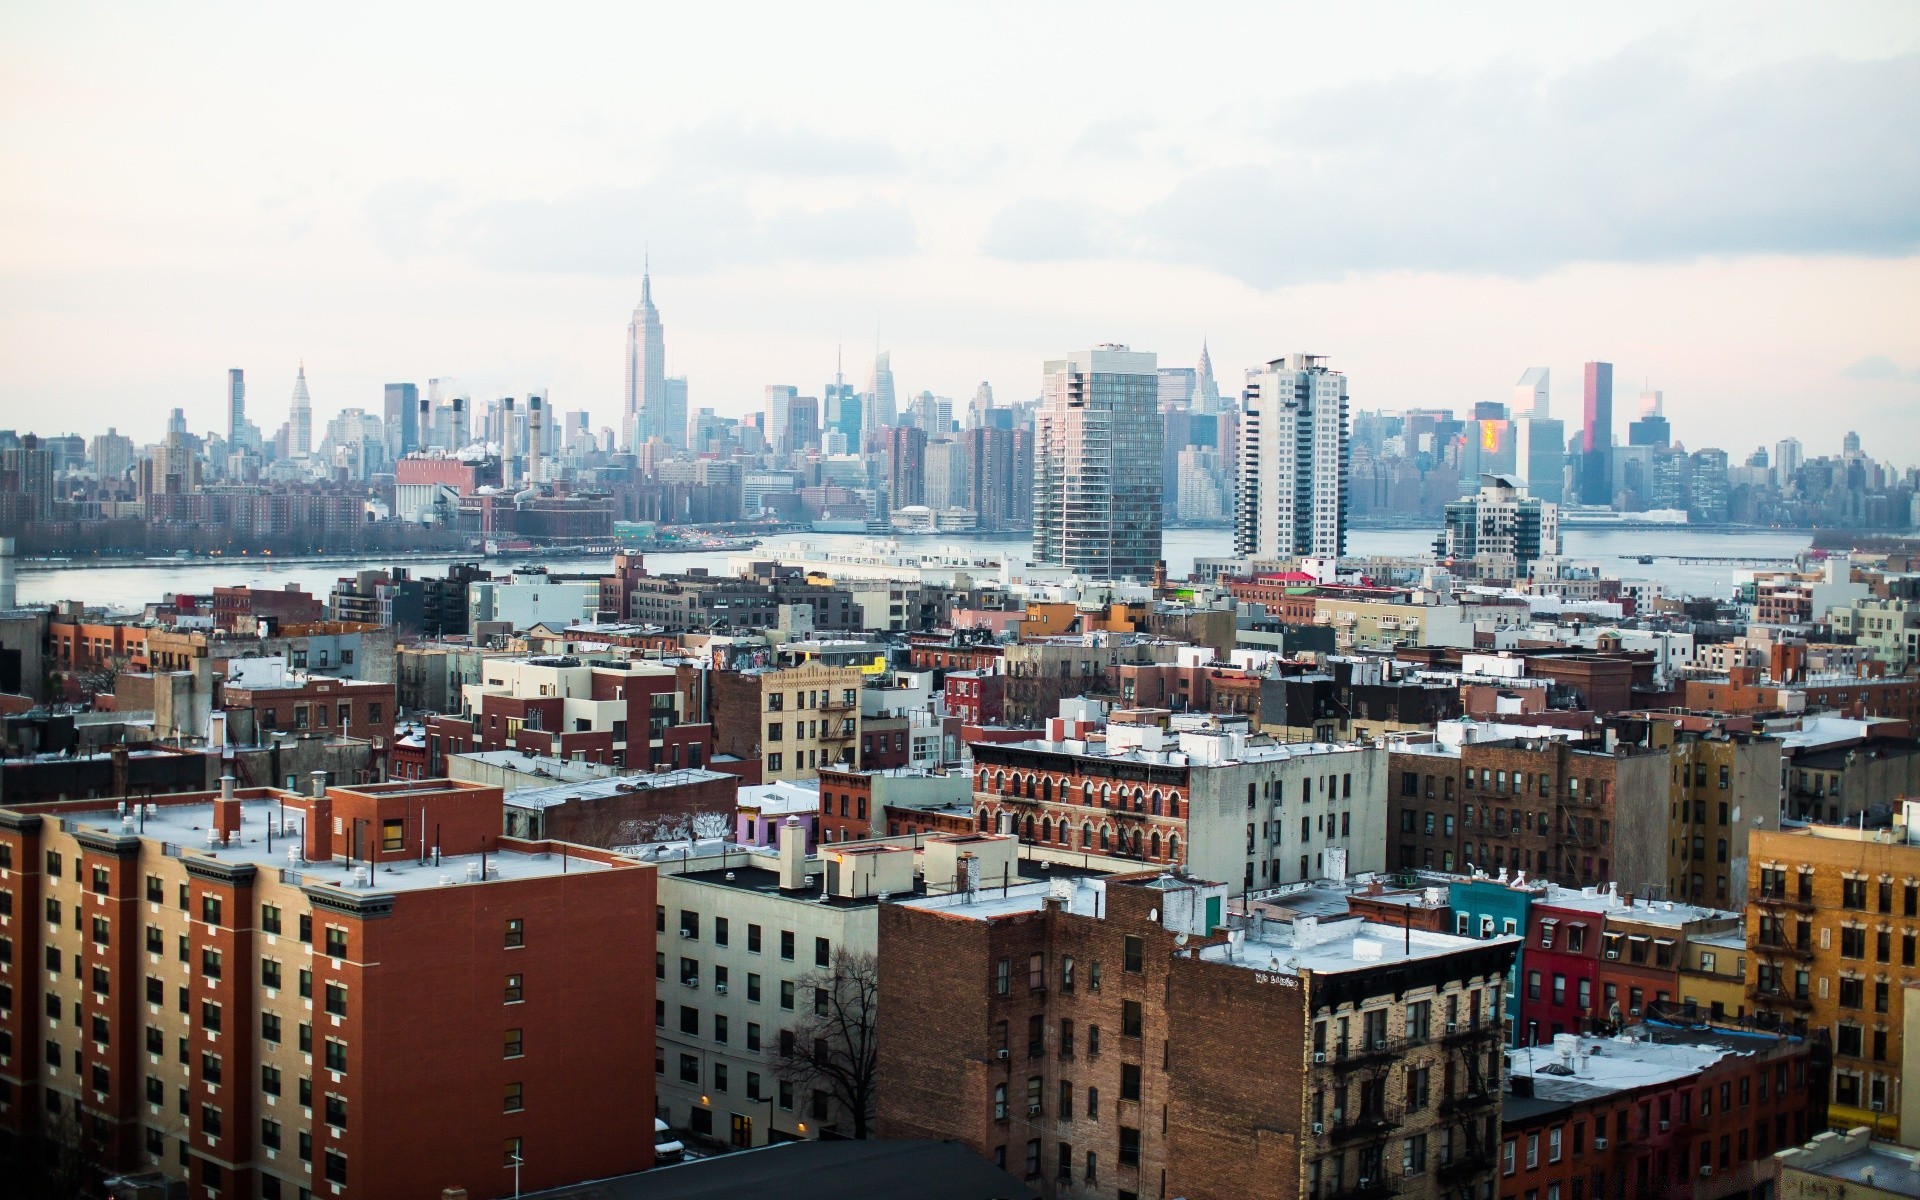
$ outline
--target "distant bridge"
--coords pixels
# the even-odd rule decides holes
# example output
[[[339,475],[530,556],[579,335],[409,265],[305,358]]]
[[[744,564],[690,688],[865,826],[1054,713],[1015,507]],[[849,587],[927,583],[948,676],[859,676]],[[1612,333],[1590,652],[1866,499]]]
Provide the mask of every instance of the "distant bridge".
[[[1653,554],[1640,555],[1620,554],[1619,558],[1637,561],[1655,560],[1676,562],[1685,565],[1710,565],[1721,564],[1733,566],[1765,567],[1770,566],[1796,566],[1796,559],[1788,557],[1709,556]]]

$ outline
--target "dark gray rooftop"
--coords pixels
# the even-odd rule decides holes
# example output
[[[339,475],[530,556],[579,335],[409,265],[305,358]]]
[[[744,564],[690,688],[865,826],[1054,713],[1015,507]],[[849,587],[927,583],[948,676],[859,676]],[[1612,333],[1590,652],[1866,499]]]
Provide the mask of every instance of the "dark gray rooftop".
[[[777,1196],[782,1200],[1022,1200],[1038,1200],[1040,1195],[958,1143],[926,1140],[845,1140],[789,1143],[538,1193],[540,1200],[738,1200],[743,1197]]]

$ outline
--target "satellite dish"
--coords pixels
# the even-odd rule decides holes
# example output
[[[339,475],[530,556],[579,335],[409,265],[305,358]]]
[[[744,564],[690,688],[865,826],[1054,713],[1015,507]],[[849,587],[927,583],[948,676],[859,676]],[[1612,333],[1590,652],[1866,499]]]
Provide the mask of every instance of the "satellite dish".
[[[1185,933],[1176,934],[1175,942],[1177,947],[1183,947],[1189,942],[1189,936]]]

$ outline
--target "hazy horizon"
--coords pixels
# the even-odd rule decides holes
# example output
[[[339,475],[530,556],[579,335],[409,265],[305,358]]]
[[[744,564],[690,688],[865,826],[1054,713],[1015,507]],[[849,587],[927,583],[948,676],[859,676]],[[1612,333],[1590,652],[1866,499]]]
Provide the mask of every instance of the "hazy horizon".
[[[1920,111],[1920,9],[1904,4],[1643,6],[1592,12],[1378,5],[1339,8],[1060,6],[567,9],[337,7],[315,15],[229,4],[150,12],[81,4],[6,12],[0,48],[0,156],[12,184],[0,201],[0,427],[158,439],[174,406],[197,432],[222,427],[226,369],[246,369],[249,417],[272,434],[304,358],[318,424],[348,405],[378,411],[384,382],[451,378],[476,399],[534,389],[617,428],[626,326],[649,252],[671,373],[689,377],[689,410],[754,411],[770,382],[818,395],[843,345],[848,381],[864,387],[875,347],[890,350],[901,397],[927,389],[963,403],[985,379],[1003,402],[1035,396],[1044,358],[1096,342],[1121,341],[1187,367],[1206,339],[1224,392],[1248,366],[1294,351],[1322,354],[1348,373],[1355,410],[1505,402],[1527,366],[1552,368],[1554,415],[1577,423],[1582,361],[1612,361],[1619,439],[1645,385],[1663,391],[1676,441],[1745,454],[1791,435],[1812,455],[1836,453],[1848,428],[1876,460],[1920,463],[1920,148],[1900,113]]]

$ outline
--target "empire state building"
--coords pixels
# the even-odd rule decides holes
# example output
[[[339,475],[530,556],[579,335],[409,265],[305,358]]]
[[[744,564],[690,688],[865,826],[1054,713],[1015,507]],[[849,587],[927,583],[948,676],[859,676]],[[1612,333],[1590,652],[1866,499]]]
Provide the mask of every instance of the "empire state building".
[[[660,315],[651,298],[650,271],[643,269],[642,297],[629,322],[625,381],[623,447],[633,452],[655,436],[675,447],[683,447],[686,435],[686,417],[683,397],[677,405],[669,395],[664,369],[664,340]]]

